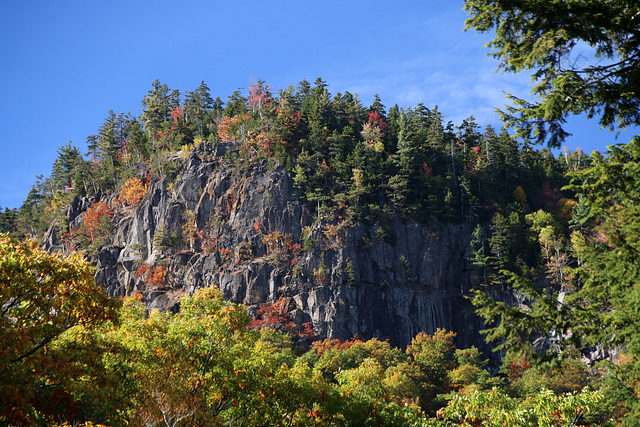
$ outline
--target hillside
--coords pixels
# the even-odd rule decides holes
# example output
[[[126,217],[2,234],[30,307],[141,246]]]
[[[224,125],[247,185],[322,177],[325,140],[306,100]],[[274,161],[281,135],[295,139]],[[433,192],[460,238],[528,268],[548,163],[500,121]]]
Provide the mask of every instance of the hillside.
[[[619,274],[614,270],[590,268],[630,241],[618,218],[630,220],[621,204],[609,205],[611,179],[615,180],[620,160],[635,154],[633,143],[604,157],[565,150],[559,157],[487,127],[482,133],[471,117],[458,126],[444,121],[437,109],[392,107],[387,111],[379,99],[370,107],[362,106],[355,95],[330,94],[319,78],[313,88],[305,82],[273,95],[262,81],[252,86],[246,97],[235,91],[226,104],[212,99],[205,84],[183,95],[155,81],[139,117],[111,112],[96,135],[88,137],[88,156],[70,144],[61,147],[51,175],[36,184],[18,213],[6,212],[3,224],[15,237],[40,237],[49,254],[83,254],[95,268],[95,283],[114,299],[95,313],[92,303],[77,308],[108,319],[101,332],[64,323],[53,348],[101,353],[98,370],[83,356],[63,363],[64,369],[80,369],[113,393],[105,374],[117,379],[125,375],[107,361],[120,357],[137,374],[131,394],[111,403],[98,401],[75,381],[53,389],[88,401],[85,413],[112,405],[132,408],[131,416],[97,415],[90,419],[112,419],[116,424],[167,410],[160,401],[136,402],[155,390],[154,376],[167,374],[166,399],[177,402],[197,395],[196,407],[212,409],[206,399],[230,400],[211,389],[169,392],[174,384],[189,385],[176,375],[196,375],[214,388],[224,384],[210,378],[211,351],[241,351],[243,355],[228,355],[234,366],[259,360],[266,371],[255,377],[255,393],[265,393],[276,368],[294,382],[302,365],[308,367],[310,393],[308,404],[321,406],[325,420],[339,420],[349,410],[321,400],[328,392],[350,403],[352,386],[368,368],[385,392],[363,406],[363,419],[416,419],[431,415],[447,401],[498,385],[506,392],[542,400],[534,405],[549,405],[544,388],[556,389],[568,415],[601,401],[602,393],[585,391],[572,403],[565,401],[584,386],[611,379],[593,365],[626,358],[620,340],[599,326],[619,322],[619,312],[603,310],[599,275]],[[205,351],[211,332],[199,326],[202,321],[222,330],[224,347]],[[234,419],[235,405],[204,419]],[[146,328],[167,328],[161,339],[139,333]],[[292,401],[293,410],[302,421],[313,417]],[[179,404],[173,410],[176,417],[195,414]],[[59,374],[38,373],[30,375],[38,383]],[[246,388],[237,368],[229,378]],[[621,186],[616,195],[622,202],[628,189]],[[613,224],[604,219],[613,205]],[[31,294],[18,290],[15,302]],[[196,341],[205,353],[189,350]],[[406,414],[396,404],[410,402]],[[132,345],[126,358],[119,348]],[[273,402],[289,399],[276,392]],[[372,406],[388,412],[372,415]],[[7,251],[20,244],[7,240]],[[595,419],[615,410],[608,406]],[[85,345],[73,337],[84,333]],[[623,280],[634,280],[625,268]],[[511,401],[500,393],[500,404]],[[273,417],[290,417],[276,410]],[[162,353],[171,359],[159,363]],[[151,358],[139,365],[138,357]],[[263,346],[273,349],[266,357]]]
[[[636,426],[640,417],[640,205],[640,137],[607,148],[606,153],[537,149],[537,143],[558,149],[568,136],[568,117],[581,114],[610,130],[634,132],[640,123],[638,4],[628,1],[531,1],[506,2],[466,0],[466,28],[492,37],[488,45],[504,72],[531,74],[530,96],[508,94],[509,104],[498,112],[506,128],[481,127],[472,116],[457,123],[447,121],[437,106],[385,106],[378,95],[368,107],[354,93],[331,93],[322,78],[276,91],[260,79],[222,99],[212,96],[206,83],[184,93],[155,80],[137,113],[110,113],[87,139],[87,154],[70,143],[60,147],[49,177],[40,176],[20,209],[0,212],[0,425],[38,426],[324,426],[581,425]]]
[[[350,93],[331,95],[320,78],[312,88],[306,81],[273,95],[263,81],[253,85],[246,96],[236,91],[225,104],[212,98],[205,84],[184,95],[156,81],[144,101],[140,117],[111,112],[95,136],[88,137],[89,153],[86,157],[70,144],[61,148],[51,176],[34,187],[18,216],[23,231],[36,236],[45,230],[48,250],[83,250],[98,267],[96,281],[114,297],[142,292],[147,306],[170,310],[182,294],[216,285],[228,300],[246,305],[254,315],[260,306],[284,298],[297,324],[311,323],[319,337],[345,339],[353,337],[388,339],[404,348],[419,331],[431,333],[442,327],[457,332],[458,346],[487,348],[478,331],[483,327],[468,299],[472,288],[482,285],[509,302],[515,297],[498,273],[503,268],[553,286],[546,278],[550,255],[544,256],[537,230],[553,224],[551,239],[562,241],[575,200],[563,198],[558,188],[565,184],[564,171],[586,167],[590,159],[578,151],[556,158],[547,150],[538,151],[488,127],[483,133],[471,117],[459,125],[445,122],[436,107],[390,108],[388,112],[379,99],[367,109]],[[479,240],[470,246],[474,229]]]

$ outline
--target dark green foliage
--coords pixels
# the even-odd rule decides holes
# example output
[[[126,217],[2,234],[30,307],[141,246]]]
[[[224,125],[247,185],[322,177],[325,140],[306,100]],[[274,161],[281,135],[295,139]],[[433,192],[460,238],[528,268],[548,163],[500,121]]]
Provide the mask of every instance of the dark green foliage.
[[[353,262],[349,259],[344,269],[344,273],[345,273],[347,279],[347,283],[352,286],[354,286],[358,284],[358,282],[353,264]]]
[[[587,224],[591,216],[591,209],[585,197],[581,194],[579,198],[579,202],[577,206],[573,211],[571,220],[569,222],[569,226],[571,229],[578,230],[582,231]]]
[[[131,154],[132,146],[138,151],[137,156],[141,158],[140,151],[144,151],[144,143],[139,131],[136,127],[137,121],[128,114],[116,113],[111,110],[96,135],[88,136],[87,141],[89,158],[92,163],[89,168],[84,170],[86,175],[93,183],[95,192],[112,190],[117,187],[120,175],[129,168],[133,162]],[[133,133],[134,143],[130,144],[130,133]]]
[[[590,208],[589,214],[594,221],[581,234],[575,233],[572,237],[577,255],[585,267],[578,270],[581,286],[572,301],[587,310],[591,317],[581,317],[591,342],[625,343],[629,352],[635,356],[640,356],[640,334],[638,322],[640,315],[637,261],[640,257],[640,242],[637,235],[640,230],[640,205],[637,200],[640,172],[640,138],[634,138],[628,145],[618,147],[610,146],[611,152],[608,159],[597,156],[591,168],[573,174],[573,189],[580,192]],[[588,216],[582,219],[585,225]]]
[[[509,95],[513,103],[502,115],[505,122],[515,125],[521,135],[535,138],[540,142],[547,140],[550,146],[559,147],[567,135],[562,126],[570,114],[585,113],[590,117],[599,117],[601,126],[612,129],[640,124],[640,99],[637,88],[640,84],[640,42],[637,19],[640,12],[640,5],[635,0],[615,0],[578,1],[552,0],[542,2],[535,0],[516,0],[505,2],[482,0],[465,0],[465,8],[471,16],[466,23],[466,28],[484,32],[494,32],[493,40],[487,45],[493,49],[492,55],[500,60],[500,68],[509,72],[533,71],[533,86],[531,93],[539,100],[529,101]],[[593,50],[589,57],[584,55],[584,43]]]
[[[392,246],[396,246],[397,237],[395,233],[389,224],[385,222],[385,223],[381,224],[375,229],[374,233],[377,239],[388,244]]]
[[[144,100],[140,117],[111,111],[95,135],[89,137],[87,159],[70,143],[60,148],[50,178],[40,177],[19,211],[6,209],[0,215],[0,232],[41,237],[50,226],[80,241],[76,247],[94,253],[112,242],[112,212],[89,222],[85,211],[83,228],[67,231],[67,206],[74,195],[92,195],[115,206],[122,201],[116,195],[127,178],[136,177],[147,186],[160,177],[170,186],[183,168],[182,158],[213,159],[218,142],[227,154],[215,160],[235,174],[249,172],[255,164],[288,171],[295,191],[290,197],[306,204],[318,221],[298,236],[305,252],[318,254],[325,240],[320,225],[327,224],[341,231],[360,221],[374,228],[373,234],[365,234],[358,248],[366,252],[375,240],[395,246],[394,221],[459,223],[473,229],[466,261],[478,268],[469,276],[479,288],[472,301],[487,324],[486,338],[507,352],[503,369],[511,396],[530,406],[535,399],[553,397],[540,387],[559,393],[576,392],[600,375],[607,403],[593,419],[603,421],[612,415],[632,426],[640,413],[640,288],[638,278],[640,219],[640,139],[591,158],[567,150],[558,158],[548,149],[532,150],[530,139],[557,147],[566,135],[561,125],[569,114],[584,112],[601,118],[601,124],[612,128],[640,124],[637,21],[640,7],[633,1],[517,0],[507,2],[466,0],[464,5],[471,15],[466,27],[486,32],[495,30],[494,53],[507,71],[534,70],[536,103],[515,98],[502,117],[516,128],[518,139],[503,129],[481,128],[471,116],[459,124],[447,123],[437,106],[391,107],[388,112],[377,95],[369,109],[363,106],[356,93],[331,94],[321,78],[273,94],[263,80],[251,85],[247,95],[235,90],[226,103],[212,97],[205,83],[184,95],[155,80]],[[236,333],[238,353],[229,353],[230,383],[205,398],[224,402],[197,415],[230,410],[227,420],[268,416],[273,423],[408,425],[419,418],[418,406],[432,413],[459,391],[466,396],[502,382],[488,377],[477,349],[455,350],[452,334],[439,330],[432,336],[420,333],[404,352],[377,340],[319,343],[296,363],[288,337],[275,334]],[[350,286],[358,286],[358,270],[349,259],[341,272],[328,271],[323,252],[320,264],[312,273],[317,286],[339,276]],[[616,355],[617,361],[593,370],[579,362],[580,351],[590,346]],[[179,248],[182,237],[159,226],[153,238],[154,250],[165,251]],[[571,55],[581,41],[590,46],[603,61],[582,66]],[[404,255],[396,262],[410,280],[414,268]],[[200,394],[198,384],[180,396],[180,401]],[[295,409],[284,416],[276,412],[282,403]],[[168,346],[152,353],[172,360]],[[170,322],[171,316],[156,313],[148,319]],[[227,306],[221,317],[242,312]],[[133,416],[136,408],[124,408],[121,417]],[[481,418],[460,418],[460,422],[480,423]],[[185,361],[195,350],[188,342]],[[238,259],[251,256],[238,248]],[[74,398],[87,394],[82,385]],[[135,359],[131,367],[144,365]]]
[[[180,237],[177,232],[171,233],[164,227],[160,226],[157,230],[153,238],[153,242],[154,248],[163,251],[174,248],[178,247],[181,241]]]
[[[54,163],[51,176],[52,184],[55,190],[70,191],[74,187],[76,182],[81,183],[84,160],[82,155],[77,147],[72,147],[70,141],[66,146],[60,147],[58,151],[58,157]]]
[[[558,295],[552,291],[536,287],[531,281],[524,279],[513,273],[503,271],[501,273],[512,288],[525,297],[529,304],[526,308],[514,306],[493,299],[486,293],[476,290],[472,302],[478,308],[477,312],[490,327],[483,331],[488,341],[499,343],[495,350],[506,349],[530,353],[535,357],[544,360],[554,360],[566,347],[571,348],[578,343],[580,337],[574,334],[571,339],[559,340],[556,335],[567,334],[572,327],[571,317],[571,307],[558,301]],[[538,346],[539,353],[531,353],[532,344],[535,340]]]
[[[246,106],[247,100],[242,94],[240,90],[236,90],[233,94],[229,96],[229,100],[226,105],[224,109],[224,115],[227,117],[232,117],[236,115],[243,115],[246,111]]]
[[[485,287],[488,285],[488,275],[487,270],[489,267],[489,257],[485,251],[486,244],[482,228],[479,223],[474,230],[470,244],[468,259],[469,262],[475,266],[480,268],[483,280],[481,280]]]
[[[148,93],[142,101],[143,109],[141,120],[145,129],[148,133],[150,138],[154,143],[157,137],[155,133],[162,129],[163,124],[168,122],[172,119],[170,113],[172,109],[168,85],[162,84],[156,79],[152,84],[153,88]]]
[[[17,209],[10,209],[6,207],[3,212],[0,206],[0,234],[8,233],[12,235],[18,231],[18,213]]]
[[[213,111],[214,103],[207,85],[202,81],[200,86],[192,92],[186,92],[184,106],[185,122],[192,125],[205,139],[210,132],[210,123],[212,123],[216,113]]]
[[[361,221],[376,224],[375,239],[395,246],[397,238],[390,227],[394,216],[406,221],[426,222],[436,219],[452,222],[481,222],[487,236],[476,236],[470,251],[471,262],[481,268],[484,284],[505,285],[506,280],[498,271],[505,270],[531,279],[545,275],[539,264],[537,235],[532,237],[525,219],[525,206],[555,212],[564,173],[569,166],[577,170],[588,161],[569,161],[570,152],[561,160],[544,151],[535,151],[525,144],[520,144],[504,130],[499,135],[489,126],[483,133],[472,116],[457,126],[445,122],[437,106],[431,109],[421,104],[414,109],[394,106],[388,112],[377,97],[370,109],[364,107],[357,96],[347,92],[333,97],[323,79],[317,79],[313,86],[305,81],[274,96],[263,81],[253,84],[247,97],[239,90],[232,94],[223,110],[219,97],[215,102],[204,82],[192,92],[186,92],[184,103],[180,104],[179,93],[156,80],[142,102],[144,108],[139,118],[111,111],[95,136],[89,137],[89,160],[85,160],[71,144],[61,148],[51,179],[42,179],[30,194],[19,214],[18,227],[23,233],[35,235],[43,232],[54,219],[63,217],[65,193],[55,193],[63,185],[75,185],[75,194],[98,194],[118,190],[126,179],[133,176],[143,177],[146,184],[156,175],[172,181],[180,171],[181,161],[174,153],[179,150],[193,150],[192,141],[200,141],[199,151],[223,136],[233,143],[221,162],[237,171],[243,158],[242,167],[249,169],[253,163],[268,159],[270,167],[283,166],[290,172],[296,199],[307,203],[319,219],[345,224]],[[156,247],[165,250],[177,245],[174,237],[160,229],[154,240]],[[314,237],[309,228],[300,240],[305,251],[315,250]],[[410,264],[402,263],[408,274]]]

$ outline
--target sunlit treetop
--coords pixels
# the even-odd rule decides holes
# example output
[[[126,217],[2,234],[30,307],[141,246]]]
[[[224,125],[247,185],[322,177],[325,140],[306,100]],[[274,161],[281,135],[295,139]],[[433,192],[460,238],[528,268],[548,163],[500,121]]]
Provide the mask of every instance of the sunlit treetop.
[[[97,324],[115,317],[115,302],[109,298],[103,290],[96,286],[93,277],[94,269],[80,254],[74,254],[69,257],[65,257],[59,254],[48,254],[32,240],[18,241],[5,235],[0,235],[0,327],[0,337],[3,343],[0,353],[0,370],[33,354],[46,345],[64,331],[78,324],[89,325]]]

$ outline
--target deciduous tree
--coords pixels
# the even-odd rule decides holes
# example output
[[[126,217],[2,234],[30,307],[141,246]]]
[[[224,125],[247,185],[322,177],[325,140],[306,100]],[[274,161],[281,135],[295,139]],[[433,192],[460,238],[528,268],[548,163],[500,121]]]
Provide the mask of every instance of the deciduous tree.
[[[71,404],[67,390],[60,387],[56,380],[65,376],[64,366],[58,364],[59,360],[45,351],[53,340],[72,327],[79,325],[89,328],[115,318],[116,303],[107,297],[103,290],[96,286],[93,278],[94,268],[77,253],[65,258],[60,254],[49,255],[32,240],[18,241],[4,235],[0,235],[0,355],[0,422],[15,425],[30,425],[39,417],[53,417],[53,410],[66,411],[65,404]]]

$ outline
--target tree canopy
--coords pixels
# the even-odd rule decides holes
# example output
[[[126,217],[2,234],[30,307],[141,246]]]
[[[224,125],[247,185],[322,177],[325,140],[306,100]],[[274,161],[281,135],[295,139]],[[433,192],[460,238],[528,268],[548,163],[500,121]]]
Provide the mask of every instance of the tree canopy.
[[[485,32],[493,32],[494,39],[487,44],[494,51],[490,54],[500,60],[500,69],[510,72],[532,71],[532,94],[536,99],[529,101],[509,95],[513,103],[502,115],[504,121],[515,126],[522,135],[535,137],[540,142],[547,140],[550,146],[558,147],[568,134],[561,128],[570,114],[586,113],[589,118],[598,117],[602,126],[611,129],[640,125],[640,4],[634,0],[509,0],[505,1],[465,0],[464,9],[470,13],[465,28]]]
[[[55,405],[65,406],[66,393],[59,385],[73,375],[61,357],[48,353],[52,342],[66,331],[78,325],[91,328],[107,320],[114,319],[116,302],[108,297],[102,289],[96,286],[93,277],[94,268],[78,253],[66,258],[60,254],[50,255],[38,247],[34,240],[18,241],[0,233],[0,343],[0,421],[29,425],[38,415],[31,410],[39,402],[48,402],[39,409],[54,413],[61,409]]]

